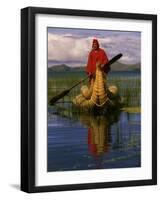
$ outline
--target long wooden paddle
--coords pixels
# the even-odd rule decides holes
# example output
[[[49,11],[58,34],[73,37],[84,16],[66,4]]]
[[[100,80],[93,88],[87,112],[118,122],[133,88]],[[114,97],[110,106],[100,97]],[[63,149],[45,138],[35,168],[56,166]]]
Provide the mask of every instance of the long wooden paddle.
[[[88,76],[78,82],[74,85],[68,89],[65,90],[61,92],[57,95],[56,95],[53,97],[52,98],[49,102],[50,105],[52,105],[58,101],[58,100],[62,98],[66,95],[74,88],[78,85],[83,82],[91,76],[92,75],[88,75]],[[110,67],[110,65],[111,65],[123,56],[122,55],[121,53],[117,55],[110,60],[109,61],[109,62],[104,65],[105,68]]]

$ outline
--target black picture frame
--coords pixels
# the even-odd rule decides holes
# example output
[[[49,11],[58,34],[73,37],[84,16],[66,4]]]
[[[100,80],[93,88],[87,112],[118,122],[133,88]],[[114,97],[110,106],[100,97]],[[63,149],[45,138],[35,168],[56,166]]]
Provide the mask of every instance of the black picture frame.
[[[90,189],[105,188],[119,187],[132,186],[153,185],[157,185],[157,16],[149,14],[135,14],[127,13],[111,12],[101,11],[81,10],[50,8],[28,7],[21,10],[21,190],[29,193],[57,191]],[[35,186],[35,36],[35,14],[46,14],[77,16],[84,16],[104,18],[124,19],[147,20],[152,21],[152,179],[146,180],[134,180],[128,181],[110,182],[88,183],[79,184],[57,185],[42,186],[40,187]]]

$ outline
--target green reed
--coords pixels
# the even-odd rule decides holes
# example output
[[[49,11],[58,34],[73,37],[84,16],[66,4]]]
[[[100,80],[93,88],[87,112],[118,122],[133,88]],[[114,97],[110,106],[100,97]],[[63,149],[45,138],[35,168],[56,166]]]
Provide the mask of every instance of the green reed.
[[[112,85],[116,85],[118,87],[120,96],[121,96],[123,102],[126,107],[140,107],[141,105],[141,81],[140,77],[132,77],[134,76],[129,77],[121,75],[119,76],[115,76],[109,75],[107,78],[107,84],[108,86]],[[79,80],[83,79],[86,75],[85,73],[79,73],[63,72],[59,73],[58,73],[53,76],[48,76],[48,100],[50,100],[53,96],[66,89],[69,88],[79,81]],[[73,89],[69,94],[60,100],[58,101],[61,102],[71,102],[74,97],[80,93],[80,89],[82,85],[87,84],[88,84],[88,80]]]
[[[125,77],[121,76],[119,77],[109,77],[107,81],[107,84],[110,85],[116,85],[118,87],[119,91],[119,93],[123,101],[125,106],[130,107],[140,107],[141,105],[141,81],[140,77]]]

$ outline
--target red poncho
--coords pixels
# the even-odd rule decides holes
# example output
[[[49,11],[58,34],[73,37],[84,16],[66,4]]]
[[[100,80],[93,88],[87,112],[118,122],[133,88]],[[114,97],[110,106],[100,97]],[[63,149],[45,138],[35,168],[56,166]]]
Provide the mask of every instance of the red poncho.
[[[90,53],[89,54],[88,60],[87,67],[86,69],[87,73],[94,73],[96,70],[96,64],[99,60],[100,64],[105,64],[109,61],[107,56],[104,50],[100,48],[99,48],[99,44],[97,40],[95,39],[94,38],[93,43],[96,42],[98,45],[98,46],[97,50],[92,49]],[[108,73],[108,69],[104,68],[104,70],[103,68],[104,72]]]

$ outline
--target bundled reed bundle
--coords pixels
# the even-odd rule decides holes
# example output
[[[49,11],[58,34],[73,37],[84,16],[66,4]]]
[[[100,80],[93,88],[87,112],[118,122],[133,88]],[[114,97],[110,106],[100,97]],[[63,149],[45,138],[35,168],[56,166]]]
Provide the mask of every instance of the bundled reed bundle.
[[[111,85],[113,86],[109,86],[108,89],[109,93],[110,91],[115,97],[118,93],[118,90],[117,86]]]
[[[97,65],[96,73],[95,82],[94,80],[93,90],[91,98],[91,101],[96,105],[100,107],[102,107],[108,100],[107,91],[106,93],[107,88],[106,83],[106,77],[103,71],[101,70],[100,65]]]
[[[91,109],[95,106],[102,107],[109,99],[107,95],[106,77],[104,73],[101,69],[99,62],[96,67],[96,72],[95,79],[92,79],[90,86],[91,87],[89,87],[85,85],[81,87],[81,94],[80,94],[74,98],[73,103],[78,106],[83,108],[84,109]]]

